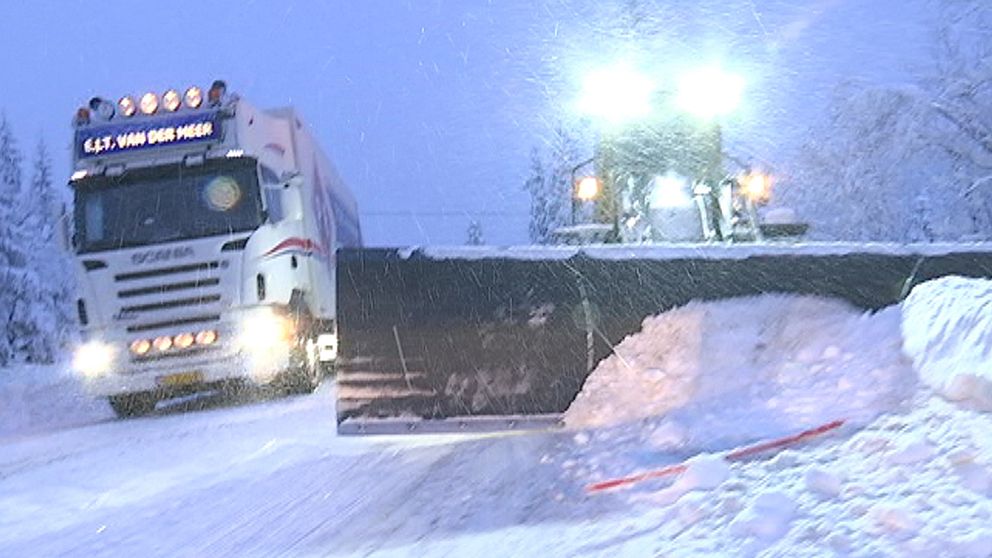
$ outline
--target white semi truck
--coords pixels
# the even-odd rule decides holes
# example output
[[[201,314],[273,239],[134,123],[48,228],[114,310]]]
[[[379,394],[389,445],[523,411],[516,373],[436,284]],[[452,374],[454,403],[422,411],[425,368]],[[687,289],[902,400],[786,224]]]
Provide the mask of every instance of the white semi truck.
[[[74,228],[71,243],[75,252],[81,295],[77,303],[83,341],[74,354],[74,367],[93,395],[106,396],[118,416],[138,415],[151,411],[159,400],[202,390],[233,380],[303,391],[314,389],[337,355],[335,249],[362,245],[356,202],[306,126],[292,109],[260,110],[229,92],[220,80],[205,91],[197,87],[120,98],[117,102],[94,98],[75,115],[73,156]]]

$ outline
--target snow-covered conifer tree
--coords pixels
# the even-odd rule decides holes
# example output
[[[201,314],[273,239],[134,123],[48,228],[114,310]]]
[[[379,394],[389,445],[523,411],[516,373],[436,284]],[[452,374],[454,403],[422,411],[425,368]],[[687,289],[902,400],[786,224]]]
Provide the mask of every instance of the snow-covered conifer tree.
[[[41,258],[38,253],[39,232],[36,220],[28,209],[34,205],[29,203],[31,192],[25,192],[22,183],[21,154],[6,116],[0,115],[0,282],[4,286],[0,291],[0,366],[13,360],[48,361],[52,359],[55,345],[54,330],[58,317],[52,312],[51,301],[41,280],[42,275],[37,263]],[[63,269],[58,272],[63,277],[67,273]]]
[[[51,168],[51,161],[44,140],[39,140],[33,162],[33,171],[30,186],[24,198],[25,203],[34,234],[30,240],[31,250],[30,267],[45,279],[40,283],[42,299],[39,304],[42,319],[45,323],[46,336],[49,340],[47,350],[55,349],[67,340],[75,328],[75,319],[72,312],[72,302],[75,288],[70,257],[62,249],[59,236],[64,225],[61,221],[68,218],[64,205],[55,189]]]

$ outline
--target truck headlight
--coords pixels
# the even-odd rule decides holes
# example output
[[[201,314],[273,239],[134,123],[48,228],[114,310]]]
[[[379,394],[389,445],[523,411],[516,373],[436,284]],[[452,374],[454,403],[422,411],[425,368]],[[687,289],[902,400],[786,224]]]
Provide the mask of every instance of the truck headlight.
[[[293,323],[290,319],[277,313],[271,308],[264,308],[246,315],[241,324],[238,340],[238,345],[246,357],[249,375],[256,381],[263,384],[271,381],[279,371],[287,366],[294,333]]]
[[[90,341],[78,347],[74,354],[73,363],[73,368],[78,372],[86,377],[93,378],[107,374],[111,370],[114,359],[114,352],[113,347],[105,343],[98,341]]]
[[[290,343],[295,332],[292,321],[287,317],[279,315],[270,308],[247,315],[242,323],[239,339],[241,345],[244,349],[257,353],[267,351],[274,347],[286,345]]]

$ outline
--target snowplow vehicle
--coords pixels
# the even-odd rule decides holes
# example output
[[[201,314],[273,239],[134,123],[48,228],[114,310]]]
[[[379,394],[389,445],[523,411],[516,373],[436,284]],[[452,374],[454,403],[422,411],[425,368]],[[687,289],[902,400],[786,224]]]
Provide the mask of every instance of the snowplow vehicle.
[[[196,87],[120,98],[116,103],[96,97],[77,112],[74,122],[73,172],[70,183],[75,199],[73,246],[81,294],[76,304],[84,341],[74,354],[74,367],[92,394],[106,397],[119,416],[138,415],[151,411],[159,400],[233,382],[280,386],[298,392],[313,390],[323,370],[334,365],[337,353],[334,249],[361,244],[356,202],[298,115],[291,109],[261,110],[227,91],[224,82],[216,81],[207,91]]]
[[[624,338],[638,332],[645,318],[697,300],[713,300],[773,293],[789,293],[838,298],[871,312],[901,301],[915,284],[946,275],[992,277],[992,244],[805,244],[761,242],[736,244],[604,245],[579,247],[345,249],[338,253],[338,310],[340,351],[337,384],[339,433],[360,434],[554,427],[577,395],[591,372]]]
[[[900,302],[915,284],[946,275],[988,277],[992,272],[992,244],[958,244],[802,243],[798,237],[808,228],[792,219],[760,219],[756,208],[769,200],[771,177],[749,168],[742,174],[707,183],[685,184],[685,203],[643,216],[562,228],[565,235],[603,229],[615,239],[637,238],[647,230],[662,242],[501,248],[342,249],[338,255],[338,295],[340,362],[338,377],[338,432],[363,434],[462,429],[539,428],[557,425],[592,371],[625,338],[640,331],[644,319],[697,300],[708,301],[773,293],[789,293],[842,299],[869,312]],[[584,180],[574,180],[576,198]],[[623,222],[632,222],[637,229],[623,230]]]

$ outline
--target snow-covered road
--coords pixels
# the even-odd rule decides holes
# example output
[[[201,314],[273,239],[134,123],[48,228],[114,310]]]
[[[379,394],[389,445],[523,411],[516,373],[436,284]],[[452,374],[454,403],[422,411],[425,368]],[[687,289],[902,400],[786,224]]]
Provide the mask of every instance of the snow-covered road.
[[[531,555],[541,537],[523,536],[525,547],[514,549],[506,531],[553,529],[553,522],[582,520],[580,510],[554,501],[558,480],[549,477],[552,468],[539,466],[540,459],[559,436],[546,434],[470,435],[359,438],[334,436],[333,386],[327,383],[315,395],[188,412],[170,412],[138,420],[109,421],[2,440],[0,459],[0,556],[106,555],[163,556],[190,555],[290,556],[307,555],[444,555],[447,548],[458,554],[472,546],[491,555]],[[530,478],[520,478],[521,470],[532,471]]]

